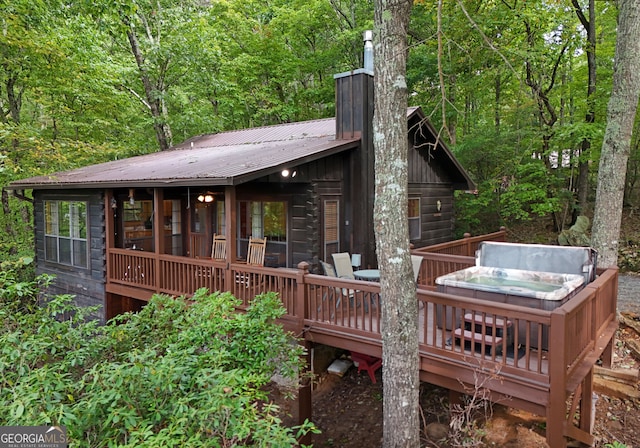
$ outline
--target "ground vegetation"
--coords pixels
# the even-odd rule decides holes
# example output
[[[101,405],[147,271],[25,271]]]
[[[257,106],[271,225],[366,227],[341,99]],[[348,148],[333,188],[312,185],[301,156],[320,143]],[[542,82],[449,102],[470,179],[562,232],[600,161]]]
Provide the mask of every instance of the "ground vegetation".
[[[289,427],[282,424],[278,408],[269,398],[267,386],[276,374],[295,391],[302,364],[302,348],[273,321],[284,313],[279,300],[273,292],[257,297],[245,313],[236,313],[237,300],[228,293],[210,293],[200,289],[189,299],[155,295],[140,313],[122,315],[105,325],[88,319],[91,309],[74,307],[71,296],[58,296],[40,304],[41,295],[51,278],[43,275],[33,282],[18,282],[10,269],[0,272],[0,426],[49,425],[65,426],[73,446],[157,447],[162,446],[198,447],[247,446],[291,447],[314,426],[310,423]]]

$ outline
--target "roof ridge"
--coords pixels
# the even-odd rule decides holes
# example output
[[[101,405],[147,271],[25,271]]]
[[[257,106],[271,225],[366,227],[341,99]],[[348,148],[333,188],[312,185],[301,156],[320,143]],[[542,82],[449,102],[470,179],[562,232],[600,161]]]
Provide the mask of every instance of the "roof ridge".
[[[329,117],[325,118],[321,118],[292,122],[287,122],[279,124],[275,124],[245,128],[218,132],[200,134],[191,137],[178,144],[171,147],[170,149],[186,149],[184,146],[196,141],[200,140],[205,137],[237,135],[254,131],[262,131],[271,129],[282,128],[329,121],[335,121],[335,117]],[[272,140],[262,140],[261,141],[249,142],[253,144],[260,143]],[[282,139],[277,139],[273,141],[278,141]],[[225,144],[219,146],[229,146]]]

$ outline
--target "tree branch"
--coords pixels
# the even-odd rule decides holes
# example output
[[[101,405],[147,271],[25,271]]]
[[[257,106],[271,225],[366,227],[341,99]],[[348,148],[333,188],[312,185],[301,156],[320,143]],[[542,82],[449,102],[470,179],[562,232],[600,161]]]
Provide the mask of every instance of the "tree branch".
[[[494,51],[503,61],[515,75],[517,79],[521,82],[520,78],[517,71],[513,67],[508,60],[495,46],[490,39],[486,36],[475,22],[470,16],[465,8],[463,4],[460,0],[456,0],[457,4],[461,9],[469,22],[475,30],[479,33],[482,38],[492,51]]]
[[[438,0],[437,15],[437,39],[438,47],[437,58],[439,81],[441,93],[441,98],[442,104],[441,108],[442,114],[442,126],[447,132],[450,142],[452,139],[447,123],[446,114],[447,97],[444,79],[444,75],[442,65],[442,55],[443,51],[442,38],[442,10],[443,0]],[[439,138],[439,132],[438,137]]]
[[[127,86],[123,85],[121,85],[123,89],[124,89],[134,96],[137,99],[147,108],[151,111],[151,107],[149,103],[133,89]]]

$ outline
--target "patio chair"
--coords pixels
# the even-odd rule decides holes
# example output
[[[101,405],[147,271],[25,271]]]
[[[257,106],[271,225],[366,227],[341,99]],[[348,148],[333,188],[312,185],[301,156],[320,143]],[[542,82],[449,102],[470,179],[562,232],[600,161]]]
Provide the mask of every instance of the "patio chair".
[[[351,258],[348,252],[341,253],[335,253],[331,255],[334,261],[335,269],[336,273],[339,278],[355,279],[355,277],[351,263]]]
[[[225,235],[214,234],[213,239],[212,248],[212,252],[211,257],[216,260],[226,260],[226,239]]]
[[[382,360],[378,358],[364,354],[359,353],[351,351],[351,355],[352,361],[357,364],[358,370],[358,374],[363,370],[367,372],[371,380],[374,385],[376,382],[375,373],[382,365]]]
[[[323,294],[322,303],[329,298],[335,298],[335,306],[336,308],[340,307],[342,296],[349,297],[350,303],[354,304],[353,303],[354,291],[346,288],[341,289],[336,287],[334,288],[330,288]],[[323,261],[319,261],[323,269],[324,275],[337,278],[337,275],[334,266],[329,263]],[[336,312],[332,312],[331,316],[332,320]],[[320,312],[321,304],[318,308],[318,312]]]
[[[423,257],[418,255],[411,255],[412,264],[415,282],[417,283],[420,272],[421,265],[423,260]]]
[[[319,261],[323,269],[324,275],[333,277],[337,277],[337,275],[334,266],[330,264],[323,261]]]

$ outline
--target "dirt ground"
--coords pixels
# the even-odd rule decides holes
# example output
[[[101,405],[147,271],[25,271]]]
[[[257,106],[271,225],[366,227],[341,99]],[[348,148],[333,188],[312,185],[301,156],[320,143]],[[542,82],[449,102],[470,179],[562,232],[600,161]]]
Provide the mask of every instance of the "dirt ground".
[[[313,421],[322,432],[313,436],[313,447],[373,448],[382,446],[382,416],[384,388],[382,382],[381,369],[376,372],[376,384],[372,383],[366,372],[357,373],[357,368],[351,367],[342,377],[326,373],[321,375],[313,392]],[[479,406],[477,414],[480,418],[475,425],[466,425],[464,431],[451,431],[449,426],[451,421],[447,390],[422,382],[420,393],[422,419],[421,430],[422,447],[445,448],[459,446],[471,446],[529,448],[545,447],[545,418],[497,404],[483,409]],[[596,417],[593,433],[597,441],[594,446],[618,448],[627,447],[640,448],[640,401],[636,399],[620,399],[599,393],[596,403]],[[618,369],[638,369],[638,363],[629,352],[625,341],[631,339],[640,340],[640,335],[622,325],[618,333],[613,368]]]

